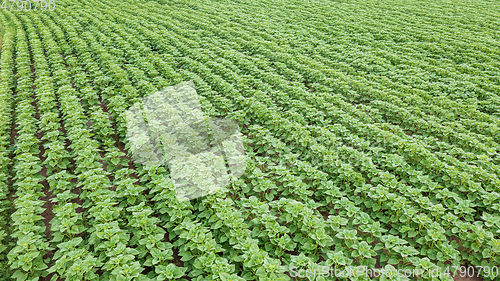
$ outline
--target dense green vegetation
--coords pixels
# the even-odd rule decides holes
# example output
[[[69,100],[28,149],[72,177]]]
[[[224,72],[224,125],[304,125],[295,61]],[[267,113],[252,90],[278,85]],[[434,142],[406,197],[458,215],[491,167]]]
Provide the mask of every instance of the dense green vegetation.
[[[300,269],[314,270],[355,266],[424,270],[462,265],[488,268],[479,274],[484,280],[499,280],[500,252],[500,3],[486,0],[361,1],[235,0],[231,1],[57,0],[54,11],[18,11],[0,8],[0,280],[243,280],[286,280]],[[137,165],[131,161],[124,112],[143,97],[184,81],[194,81],[206,116],[237,119],[244,137],[247,166],[245,174],[218,193],[179,203],[167,168]],[[315,275],[310,280],[334,279]],[[370,280],[361,275],[351,280]]]

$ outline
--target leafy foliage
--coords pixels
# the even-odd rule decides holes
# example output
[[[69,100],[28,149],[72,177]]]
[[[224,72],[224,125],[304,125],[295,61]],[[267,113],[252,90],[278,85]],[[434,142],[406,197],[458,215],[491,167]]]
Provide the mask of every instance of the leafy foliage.
[[[491,267],[500,263],[500,138],[497,24],[499,4],[482,0],[446,2],[362,1],[201,1],[60,0],[55,12],[36,13],[0,10],[2,41],[0,66],[0,275],[20,280],[227,280],[289,280],[290,268],[317,272],[323,268],[344,269],[359,266],[406,270],[465,265]],[[134,164],[127,135],[126,111],[145,97],[183,81],[193,81],[203,113],[215,120],[236,120],[244,135],[233,143],[243,142],[247,161],[228,159],[230,171],[243,176],[218,192],[186,202],[178,202],[171,173],[166,167]],[[243,149],[222,141],[221,146],[235,154]],[[499,277],[482,271],[483,279],[495,280]],[[185,173],[198,172],[194,164]],[[214,133],[220,124],[210,124]],[[318,275],[308,280],[326,280]]]

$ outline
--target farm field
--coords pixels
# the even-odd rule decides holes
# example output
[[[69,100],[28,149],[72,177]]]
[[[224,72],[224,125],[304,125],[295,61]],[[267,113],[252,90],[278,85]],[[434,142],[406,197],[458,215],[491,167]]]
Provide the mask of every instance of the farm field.
[[[155,0],[50,0],[44,10],[35,1],[4,1],[0,10],[0,280],[113,280],[267,280],[500,280],[500,2],[483,0],[431,1],[379,0],[268,0]],[[169,167],[134,163],[127,131],[127,109],[166,87],[192,81],[204,114],[211,118],[227,118],[238,122],[246,155],[245,172],[215,193],[187,201],[179,201]]]

